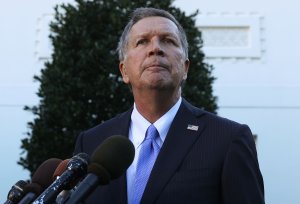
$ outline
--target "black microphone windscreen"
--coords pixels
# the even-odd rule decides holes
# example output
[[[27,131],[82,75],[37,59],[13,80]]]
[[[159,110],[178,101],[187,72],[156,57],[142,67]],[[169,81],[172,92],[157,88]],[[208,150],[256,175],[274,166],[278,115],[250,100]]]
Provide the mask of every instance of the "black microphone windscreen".
[[[111,176],[109,172],[104,168],[103,167],[103,166],[97,163],[91,163],[88,167],[88,173],[90,173],[95,174],[98,178],[98,184],[105,185],[109,183],[111,179]]]
[[[42,188],[46,189],[52,182],[52,176],[55,171],[57,167],[62,161],[61,159],[54,158],[50,158],[42,163],[38,168],[33,175],[32,179],[32,183],[36,183],[40,185]]]
[[[35,198],[43,192],[52,182],[52,176],[57,167],[62,161],[61,159],[54,158],[50,158],[42,163],[37,169],[33,175],[31,181],[32,182],[25,186],[24,190],[26,194],[19,203],[20,204],[28,204],[33,202]]]
[[[26,185],[24,189],[25,194],[31,192],[37,195],[41,194],[44,190],[44,188],[40,185],[37,183],[30,183]]]
[[[96,163],[102,166],[110,175],[110,179],[115,179],[122,175],[130,165],[132,162],[134,158],[135,151],[134,147],[132,143],[127,137],[119,135],[115,135],[108,138],[101,143],[94,152],[91,158],[91,163]]]

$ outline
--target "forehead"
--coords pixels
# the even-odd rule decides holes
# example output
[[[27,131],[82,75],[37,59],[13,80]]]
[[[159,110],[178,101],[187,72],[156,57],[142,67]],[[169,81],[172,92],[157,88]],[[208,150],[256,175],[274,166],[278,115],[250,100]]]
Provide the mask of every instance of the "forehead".
[[[130,31],[130,35],[131,37],[135,37],[145,35],[152,35],[150,34],[156,35],[163,34],[174,35],[174,37],[178,37],[178,33],[179,33],[178,29],[175,23],[169,19],[164,17],[154,16],[156,17],[147,17],[140,20],[135,24],[133,26]]]

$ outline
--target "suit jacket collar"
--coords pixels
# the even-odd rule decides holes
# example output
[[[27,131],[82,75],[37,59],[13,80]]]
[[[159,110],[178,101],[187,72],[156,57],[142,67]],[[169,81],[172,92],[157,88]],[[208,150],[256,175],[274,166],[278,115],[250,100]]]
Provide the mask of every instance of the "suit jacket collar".
[[[127,137],[128,137],[129,133],[129,129],[131,120],[131,114],[133,110],[133,107],[127,111],[119,115],[117,121],[118,126],[117,130],[118,132],[116,133]],[[126,173],[124,173],[118,180],[119,184],[112,189],[111,190],[115,192],[111,195],[119,195],[119,202],[117,203],[123,204],[128,203],[127,198],[127,188]]]

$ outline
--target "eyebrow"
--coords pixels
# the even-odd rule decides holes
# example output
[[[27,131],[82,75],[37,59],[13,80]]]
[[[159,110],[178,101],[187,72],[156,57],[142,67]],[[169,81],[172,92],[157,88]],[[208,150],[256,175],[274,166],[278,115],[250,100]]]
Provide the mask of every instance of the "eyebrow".
[[[173,37],[179,40],[179,37],[173,33],[169,32],[162,32],[164,33],[160,33],[159,36],[164,36],[164,37],[168,36]],[[153,34],[150,32],[146,32],[148,33],[137,34],[139,35],[134,36],[134,38],[138,38],[149,37],[147,36],[151,35]]]

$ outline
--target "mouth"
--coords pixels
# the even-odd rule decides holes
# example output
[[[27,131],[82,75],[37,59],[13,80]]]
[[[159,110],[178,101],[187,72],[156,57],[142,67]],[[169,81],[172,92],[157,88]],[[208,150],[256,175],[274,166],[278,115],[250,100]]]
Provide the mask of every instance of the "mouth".
[[[147,69],[150,68],[164,68],[165,70],[165,66],[164,66],[160,64],[152,64],[154,65],[150,65],[146,67]]]
[[[168,66],[166,64],[162,63],[152,63],[154,64],[149,64],[145,66],[145,69],[151,71],[157,71],[168,70]]]
[[[168,70],[166,68],[160,65],[152,65],[148,66],[145,70],[151,72],[156,73]]]

